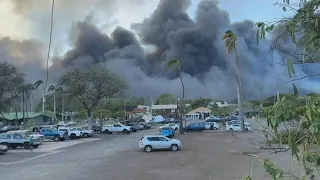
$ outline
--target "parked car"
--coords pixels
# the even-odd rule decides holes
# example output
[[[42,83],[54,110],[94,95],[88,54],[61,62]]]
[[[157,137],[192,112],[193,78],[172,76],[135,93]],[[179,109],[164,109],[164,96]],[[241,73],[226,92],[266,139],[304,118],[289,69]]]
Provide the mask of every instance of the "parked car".
[[[81,137],[87,138],[88,137],[92,137],[93,135],[93,130],[87,130],[83,128],[77,127],[73,127],[75,128],[71,128],[71,131],[76,131],[80,132]]]
[[[19,127],[17,126],[4,126],[4,127],[0,129],[0,133],[4,133],[10,131],[19,130]]]
[[[201,131],[205,130],[205,123],[192,123],[188,125],[187,124],[186,131],[187,132],[192,131],[196,131],[203,132]]]
[[[128,123],[124,125],[129,126],[131,127],[131,131],[134,132],[138,131],[139,129],[140,131],[140,126],[138,124],[132,123]]]
[[[64,133],[65,133],[64,131],[60,131],[48,128],[43,128],[41,129],[39,134],[42,134],[43,135],[45,139],[51,139],[55,141],[59,141],[59,140],[63,141],[65,140]]]
[[[5,145],[1,145],[0,143],[0,154],[3,154],[8,151],[8,147]]]
[[[12,131],[10,132],[0,134],[0,144],[5,145],[12,148],[23,147],[27,150],[30,146],[30,138],[29,134],[23,131]],[[33,147],[36,148],[41,144],[41,140],[38,138],[34,138],[34,140]]]
[[[221,127],[217,124],[219,123],[213,122],[206,122],[205,125],[205,129],[208,130],[216,130],[220,128]]]
[[[130,134],[131,128],[131,126],[126,126],[120,123],[116,123],[111,125],[106,125],[102,127],[102,131],[107,134],[118,133]]]
[[[229,126],[229,123],[226,127],[226,130],[231,131],[241,131],[241,127],[240,123],[238,124],[230,124]],[[250,127],[245,125],[244,129],[245,131],[249,131],[252,129]]]
[[[175,131],[171,128],[173,127],[163,127],[161,133],[161,135],[171,138],[174,137],[175,133]]]
[[[142,128],[143,129],[150,129],[152,126],[146,123],[140,122],[138,123],[139,127],[141,124]]]
[[[62,126],[58,127],[58,130],[61,131],[68,132],[68,137],[71,139],[76,139],[82,137],[82,133],[81,129],[71,128],[66,127]]]
[[[171,124],[166,124],[163,126],[159,127],[159,130],[161,133],[162,129],[162,128],[167,127],[171,127],[174,131],[178,131],[179,129],[179,125],[174,123],[169,123]]]
[[[176,139],[170,139],[162,135],[147,135],[143,137],[142,137],[139,142],[139,148],[144,150],[146,152],[150,152],[154,150],[168,150],[177,151],[182,148],[182,145],[180,141]]]

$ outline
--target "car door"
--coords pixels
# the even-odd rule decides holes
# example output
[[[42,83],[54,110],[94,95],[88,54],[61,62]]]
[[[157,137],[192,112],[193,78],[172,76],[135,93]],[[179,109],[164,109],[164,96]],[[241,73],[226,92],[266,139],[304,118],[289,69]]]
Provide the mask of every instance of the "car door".
[[[25,139],[23,138],[21,134],[16,133],[14,134],[13,135],[12,141],[15,143],[13,144],[23,144]]]
[[[115,132],[120,132],[121,126],[118,124],[114,124],[112,128],[112,131]]]
[[[164,137],[159,137],[159,145],[161,149],[169,149],[171,146],[171,141]]]
[[[160,149],[161,147],[160,146],[160,142],[159,137],[149,137],[147,138],[150,143],[150,145],[151,145],[153,149]]]

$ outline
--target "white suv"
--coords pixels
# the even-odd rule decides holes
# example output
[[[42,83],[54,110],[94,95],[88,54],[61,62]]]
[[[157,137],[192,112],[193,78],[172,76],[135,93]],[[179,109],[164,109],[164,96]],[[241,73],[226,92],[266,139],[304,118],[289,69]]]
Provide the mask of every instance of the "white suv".
[[[182,148],[182,145],[180,141],[175,139],[170,139],[162,135],[146,135],[140,139],[139,146],[139,148],[144,150],[146,152],[150,152],[153,150],[168,150],[177,151]]]

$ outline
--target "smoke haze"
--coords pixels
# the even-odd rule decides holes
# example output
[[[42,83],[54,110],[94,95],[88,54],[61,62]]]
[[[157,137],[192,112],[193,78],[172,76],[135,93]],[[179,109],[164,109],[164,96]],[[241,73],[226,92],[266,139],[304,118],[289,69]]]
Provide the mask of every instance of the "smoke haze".
[[[50,83],[55,83],[62,74],[70,69],[77,68],[87,68],[96,63],[104,62],[107,67],[126,79],[131,88],[129,94],[137,96],[156,96],[167,92],[175,94],[181,94],[181,86],[176,72],[168,67],[167,63],[173,59],[179,59],[181,63],[181,69],[186,87],[186,97],[211,97],[223,99],[232,99],[236,97],[235,78],[236,71],[234,55],[229,55],[226,51],[225,45],[221,38],[226,30],[231,29],[238,35],[238,43],[237,50],[241,64],[244,94],[244,99],[259,98],[275,94],[276,88],[286,93],[292,86],[285,83],[277,74],[286,73],[283,67],[276,69],[269,50],[270,41],[266,40],[261,42],[259,46],[256,45],[256,29],[253,21],[247,20],[240,22],[231,23],[228,11],[219,8],[217,0],[202,0],[198,5],[195,18],[191,18],[187,12],[191,4],[191,0],[159,0],[150,2],[143,0],[137,2],[121,0],[115,1],[102,0],[80,1],[57,1],[55,20],[55,29],[59,28],[59,24],[70,26],[67,37],[59,36],[54,40],[54,44],[58,44],[67,38],[71,49],[63,55],[59,55],[59,50],[55,49],[54,55],[50,69]],[[20,67],[30,81],[34,81],[44,76],[46,48],[45,42],[33,39],[20,41],[3,37],[0,41],[0,51],[5,60]],[[14,0],[12,9],[15,13],[32,20],[39,17],[39,14],[48,14],[50,10],[50,1],[30,0],[26,1]],[[125,23],[127,27],[117,27],[110,31],[112,26],[116,26],[119,19],[112,14],[119,8],[137,12],[145,8],[149,10],[152,15],[139,22],[135,20]],[[41,25],[48,24],[39,29],[39,36],[47,37],[46,32],[50,32],[47,19]],[[102,13],[107,17],[106,21],[94,18]],[[90,9],[89,13],[84,16],[79,9]],[[154,7],[159,4],[153,12],[145,7]],[[313,90],[319,87],[313,85]],[[79,22],[73,22],[76,18]],[[127,12],[126,16],[131,16]]]

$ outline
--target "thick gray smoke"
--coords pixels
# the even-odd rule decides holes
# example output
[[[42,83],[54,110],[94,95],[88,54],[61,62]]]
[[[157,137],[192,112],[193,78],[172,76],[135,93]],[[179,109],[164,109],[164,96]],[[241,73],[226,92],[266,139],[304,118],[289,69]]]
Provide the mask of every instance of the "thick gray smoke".
[[[106,62],[106,66],[121,76],[125,78],[131,87],[130,94],[140,96],[156,96],[166,92],[180,94],[181,90],[181,85],[174,70],[169,68],[167,64],[171,59],[179,59],[181,63],[181,68],[186,86],[186,97],[213,97],[223,99],[231,99],[236,97],[235,78],[236,71],[234,55],[228,55],[224,43],[221,39],[223,34],[226,30],[231,29],[238,35],[239,42],[237,51],[241,62],[241,68],[245,98],[259,98],[269,95],[274,95],[278,84],[280,90],[288,92],[288,86],[277,76],[275,68],[270,66],[271,58],[269,51],[269,41],[262,41],[258,47],[255,40],[256,29],[253,21],[247,20],[241,22],[231,23],[228,12],[218,7],[218,2],[211,0],[204,0],[199,3],[194,21],[186,12],[191,4],[191,0],[161,0],[157,8],[151,16],[140,23],[132,24],[132,31],[118,27],[109,35],[106,34],[95,25],[89,18],[73,26],[70,37],[73,48],[62,57],[56,57],[49,74],[60,75],[67,69],[74,68],[87,68],[94,64],[101,62]],[[52,82],[59,76],[53,76]],[[145,46],[152,50],[147,51]],[[280,74],[285,70],[280,69]]]

